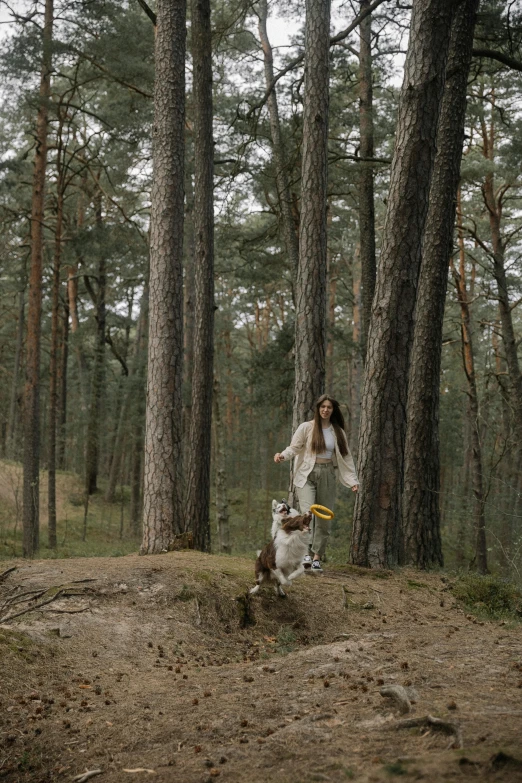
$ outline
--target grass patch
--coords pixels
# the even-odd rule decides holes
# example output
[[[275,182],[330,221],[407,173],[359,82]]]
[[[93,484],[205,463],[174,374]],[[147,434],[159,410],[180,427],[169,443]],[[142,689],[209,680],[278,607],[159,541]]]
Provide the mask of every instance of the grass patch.
[[[297,637],[291,626],[283,625],[279,630],[276,639],[276,651],[282,655],[286,655],[294,650],[297,644]]]
[[[463,602],[467,609],[488,619],[515,619],[520,620],[522,616],[522,593],[519,587],[513,583],[495,576],[482,576],[475,574],[466,574],[458,579],[452,586],[453,595],[459,600]]]
[[[394,776],[398,776],[402,775],[407,774],[407,769],[401,761],[398,761],[393,763],[387,764],[384,767],[384,769],[388,775]]]
[[[183,584],[180,592],[175,595],[174,599],[184,602],[190,601],[196,597],[194,592],[185,584]]]
[[[430,587],[428,584],[420,582],[411,579],[407,579],[407,586],[413,589],[430,589]]]

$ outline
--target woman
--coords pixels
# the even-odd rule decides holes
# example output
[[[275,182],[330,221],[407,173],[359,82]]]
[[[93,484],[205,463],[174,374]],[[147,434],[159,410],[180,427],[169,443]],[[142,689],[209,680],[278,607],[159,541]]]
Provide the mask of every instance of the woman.
[[[359,484],[353,460],[348,447],[343,416],[340,410],[338,402],[329,395],[323,395],[316,401],[314,419],[301,424],[295,432],[290,445],[283,452],[275,454],[274,460],[277,464],[295,456],[294,476],[301,514],[308,512],[313,504],[322,505],[333,511],[336,497],[336,475],[342,485],[351,487],[353,491],[357,491]],[[314,515],[312,523],[310,549],[313,555],[313,561],[310,554],[305,557],[304,565],[321,572],[321,560],[324,556],[330,531],[330,521],[319,518]]]

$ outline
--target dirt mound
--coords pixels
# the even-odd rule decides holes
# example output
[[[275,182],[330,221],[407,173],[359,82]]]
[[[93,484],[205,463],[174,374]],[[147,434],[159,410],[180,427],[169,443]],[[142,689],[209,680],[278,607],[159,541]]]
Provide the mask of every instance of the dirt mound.
[[[433,781],[472,778],[522,782],[522,627],[478,621],[459,607],[440,575],[404,571],[381,574],[347,567],[297,579],[287,600],[278,599],[269,589],[250,599],[253,565],[247,560],[176,551],[162,556],[20,562],[5,563],[0,582],[0,655],[2,659],[0,745],[0,779],[13,782],[71,780],[87,771],[102,783],[139,779],[201,783],[214,780],[235,781],[383,781],[395,776]]]

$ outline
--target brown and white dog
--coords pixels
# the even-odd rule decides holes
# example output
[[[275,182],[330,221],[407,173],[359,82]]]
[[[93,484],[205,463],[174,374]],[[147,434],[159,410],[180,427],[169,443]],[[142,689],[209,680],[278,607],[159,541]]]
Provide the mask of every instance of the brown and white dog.
[[[294,517],[299,516],[299,512],[290,506],[287,501],[283,499],[279,503],[274,499],[272,502],[272,522],[271,533],[272,539],[274,539],[279,529],[281,529],[282,524],[290,517]]]
[[[250,589],[251,594],[256,594],[263,582],[276,581],[275,592],[282,597],[286,595],[282,586],[290,583],[304,572],[302,561],[304,556],[308,551],[310,524],[313,515],[308,513],[301,516],[294,516],[287,519],[276,533],[275,538],[262,549],[259,553],[255,564],[256,586]]]

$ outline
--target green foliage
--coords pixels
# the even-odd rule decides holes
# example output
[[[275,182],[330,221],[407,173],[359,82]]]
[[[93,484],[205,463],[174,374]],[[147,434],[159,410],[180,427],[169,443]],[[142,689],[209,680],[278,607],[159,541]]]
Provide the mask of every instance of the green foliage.
[[[495,576],[482,576],[475,574],[468,574],[459,578],[452,587],[452,591],[455,597],[464,603],[468,609],[484,616],[494,619],[511,617],[516,618],[522,616],[522,592],[516,584]]]

